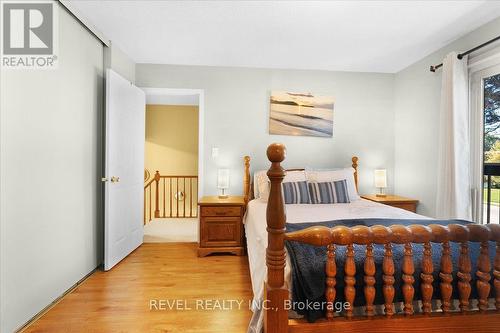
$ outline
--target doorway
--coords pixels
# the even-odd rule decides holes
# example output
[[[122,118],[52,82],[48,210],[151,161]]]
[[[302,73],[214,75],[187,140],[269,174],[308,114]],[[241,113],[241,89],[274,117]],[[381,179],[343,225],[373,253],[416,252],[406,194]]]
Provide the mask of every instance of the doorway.
[[[144,165],[144,242],[198,242],[198,199],[202,189],[202,145],[203,137],[201,132],[203,115],[203,92],[199,90],[142,88],[146,95],[146,127]]]

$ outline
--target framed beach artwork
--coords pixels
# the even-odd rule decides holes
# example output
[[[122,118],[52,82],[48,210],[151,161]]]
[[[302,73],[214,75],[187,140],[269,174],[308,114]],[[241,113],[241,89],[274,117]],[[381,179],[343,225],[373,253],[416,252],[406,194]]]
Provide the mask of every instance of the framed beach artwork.
[[[269,134],[301,136],[333,137],[333,121],[334,101],[333,97],[314,95],[310,93],[296,93],[280,91],[272,91],[270,99]]]

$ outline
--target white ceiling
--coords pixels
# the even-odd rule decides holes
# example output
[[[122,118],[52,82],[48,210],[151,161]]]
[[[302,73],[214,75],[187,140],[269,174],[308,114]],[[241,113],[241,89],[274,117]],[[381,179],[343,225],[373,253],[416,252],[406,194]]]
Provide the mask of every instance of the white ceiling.
[[[72,0],[74,6],[93,24],[137,63],[149,63],[303,69],[312,69],[392,73],[398,71],[500,15],[500,1],[88,1]]]

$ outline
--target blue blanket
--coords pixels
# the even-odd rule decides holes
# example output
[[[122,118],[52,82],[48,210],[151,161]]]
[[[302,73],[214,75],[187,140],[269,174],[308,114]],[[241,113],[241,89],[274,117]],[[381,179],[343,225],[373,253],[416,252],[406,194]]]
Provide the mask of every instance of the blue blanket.
[[[298,242],[287,241],[286,245],[292,266],[292,288],[293,296],[292,303],[296,311],[306,317],[308,321],[313,322],[317,319],[324,316],[325,309],[316,310],[312,309],[302,309],[298,305],[308,302],[325,302],[325,277],[326,247],[318,247]],[[420,225],[438,224],[442,225],[455,224],[465,225],[471,223],[463,220],[410,220],[388,219],[349,219],[315,223],[286,224],[286,232],[296,231],[316,225],[331,227],[340,225],[351,227],[358,225],[363,225],[367,226],[380,225],[388,226],[397,224],[401,225],[422,224]],[[363,283],[364,271],[365,246],[354,244],[356,268],[356,295],[354,306],[360,306],[364,305]],[[336,255],[337,272],[336,279],[336,297],[335,302],[344,302],[344,270],[346,246],[337,246]],[[382,264],[384,252],[384,245],[374,245],[373,250],[376,268],[376,293],[375,304],[384,304],[382,289],[383,284],[382,275]],[[402,283],[401,277],[402,271],[403,245],[393,244],[393,256],[395,268],[395,295],[394,302],[402,301],[403,297],[401,289]],[[433,299],[440,299],[439,284],[439,270],[442,246],[438,243],[432,243],[432,257],[434,266]],[[415,300],[420,300],[420,277],[423,246],[419,244],[413,244],[413,255],[415,267],[414,279]],[[453,264],[453,292],[452,299],[458,298],[456,273],[461,244],[451,242],[450,247]],[[470,242],[469,249],[472,265],[472,298],[476,298],[475,278],[476,264],[480,251],[480,243]],[[489,249],[492,262],[495,255],[495,243],[491,241]],[[491,292],[494,294],[494,287]]]

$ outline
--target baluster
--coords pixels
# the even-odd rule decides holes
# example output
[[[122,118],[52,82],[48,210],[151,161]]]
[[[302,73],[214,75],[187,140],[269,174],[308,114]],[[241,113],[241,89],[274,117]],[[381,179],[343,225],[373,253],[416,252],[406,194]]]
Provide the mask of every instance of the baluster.
[[[175,214],[177,218],[178,216],[179,218],[179,177],[174,177],[177,179],[176,186],[175,196],[176,195],[175,201],[177,202],[177,206]]]
[[[169,217],[173,217],[173,196],[172,191],[173,187],[172,182],[172,177],[169,177],[169,181],[170,185],[169,190],[170,188],[170,213]]]
[[[193,207],[192,192],[192,178],[189,179],[189,184],[190,200],[190,213],[189,217],[193,217],[192,212]]]
[[[431,303],[433,292],[433,288],[432,284],[433,280],[433,268],[432,255],[431,244],[427,241],[424,245],[422,264],[422,270],[421,277],[422,281],[421,285],[422,301],[422,310],[424,314],[430,314],[432,308]]]
[[[326,279],[326,293],[325,293],[327,304],[326,317],[328,320],[332,320],[334,316],[334,303],[336,295],[335,284],[336,286],[336,270],[335,253],[336,249],[334,244],[327,245]]]
[[[183,216],[185,219],[186,215],[186,199],[187,201],[186,194],[186,179],[184,176],[183,181],[183,191],[184,195],[183,206]]]
[[[374,312],[373,301],[374,303],[375,295],[376,291],[374,287],[375,282],[375,278],[374,276],[376,271],[375,264],[373,256],[373,244],[366,244],[366,256],[364,264],[364,270],[365,274],[364,281],[365,282],[364,293],[366,305],[366,316],[373,316]]]
[[[149,221],[153,220],[152,219],[152,187],[149,187]]]
[[[388,316],[392,316],[394,313],[394,308],[393,301],[395,293],[394,284],[395,280],[394,275],[394,264],[392,250],[392,246],[390,242],[385,245],[384,257],[383,262],[383,283],[384,281],[383,291],[385,303],[385,314]]]
[[[346,310],[346,317],[350,319],[353,315],[354,301],[356,292],[354,287],[355,283],[355,277],[356,269],[354,257],[354,247],[352,243],[347,246],[347,251],[345,265],[345,290],[344,290],[346,302],[348,302],[350,306]]]
[[[452,293],[452,287],[451,283],[453,279],[452,274],[452,261],[450,253],[450,245],[448,241],[442,243],[442,252],[440,266],[440,271],[439,275],[441,280],[440,286],[441,298],[442,303],[441,308],[444,313],[446,313],[450,311],[451,302],[450,301]]]
[[[163,216],[161,217],[166,217],[166,178],[163,178],[163,209]]]
[[[154,179],[155,179],[155,207],[154,216],[155,218],[159,218],[160,217],[159,200],[159,186],[160,176],[159,171],[156,171]]]
[[[479,302],[478,306],[480,311],[486,311],[488,307],[488,298],[490,291],[490,286],[489,282],[491,278],[490,272],[491,268],[488,251],[488,241],[481,242],[480,253],[478,261],[476,276],[478,277],[476,284],[478,292],[478,298]]]
[[[414,272],[414,266],[413,261],[412,244],[407,242],[404,246],[404,250],[403,265],[402,270],[403,272],[402,279],[404,282],[402,290],[403,290],[404,304],[404,311],[405,315],[409,315],[413,314],[413,305],[412,303],[414,295],[414,286],[413,288],[414,278],[413,276]]]
[[[462,242],[460,248],[460,254],[458,264],[458,271],[457,275],[459,280],[458,282],[459,296],[460,306],[461,312],[465,312],[469,310],[469,299],[471,292],[471,287],[470,283],[471,279],[471,260],[470,260],[468,244],[467,242]]]
[[[194,188],[195,186],[194,195],[195,193],[194,198],[195,202],[194,209],[195,217],[199,216],[198,215],[198,208],[197,210],[198,204],[198,178],[196,178],[195,181]]]
[[[496,299],[495,305],[497,310],[500,310],[500,242],[499,240],[496,244],[496,253],[494,261],[494,273],[493,271],[494,277],[494,283]]]

